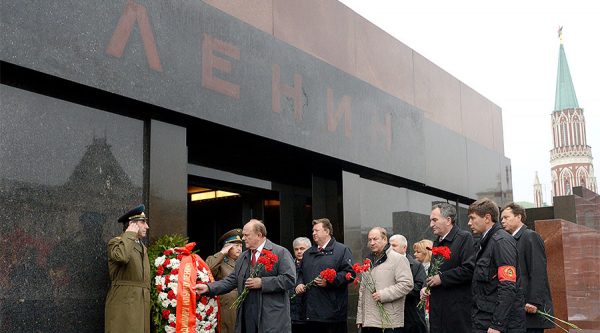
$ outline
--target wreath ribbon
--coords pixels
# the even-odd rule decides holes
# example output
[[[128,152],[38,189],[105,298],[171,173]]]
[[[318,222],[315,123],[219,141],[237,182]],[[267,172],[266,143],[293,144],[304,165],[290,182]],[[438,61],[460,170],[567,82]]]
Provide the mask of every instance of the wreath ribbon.
[[[197,255],[190,252],[194,247],[196,243],[188,243],[185,247],[176,249],[177,252],[183,254],[183,258],[181,260],[178,275],[177,299],[176,320],[176,333],[186,333],[195,332],[196,320],[196,294],[193,288],[196,284],[197,272],[197,261],[201,258]]]

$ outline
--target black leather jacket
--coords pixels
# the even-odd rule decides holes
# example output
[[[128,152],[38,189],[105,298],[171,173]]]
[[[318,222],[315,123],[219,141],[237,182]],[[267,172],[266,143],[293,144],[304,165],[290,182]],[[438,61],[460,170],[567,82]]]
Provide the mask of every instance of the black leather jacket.
[[[489,327],[504,332],[525,332],[525,314],[523,293],[517,287],[520,278],[519,273],[516,242],[513,237],[501,228],[500,224],[496,223],[489,231],[481,241],[476,257],[476,261],[472,283],[473,304],[472,313],[472,320],[473,332],[486,332]]]

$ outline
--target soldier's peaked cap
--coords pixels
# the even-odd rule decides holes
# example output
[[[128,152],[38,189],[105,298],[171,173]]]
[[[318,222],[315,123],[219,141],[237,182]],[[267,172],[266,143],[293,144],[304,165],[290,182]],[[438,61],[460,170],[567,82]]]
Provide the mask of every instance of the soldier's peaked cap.
[[[119,223],[126,223],[130,221],[137,220],[146,220],[145,210],[145,206],[144,204],[140,204],[140,205],[132,209],[120,217],[118,220]]]
[[[240,229],[234,229],[227,232],[219,238],[218,242],[219,244],[224,243],[222,244],[238,242],[236,243],[242,243],[242,237],[241,239],[242,234],[242,230]]]

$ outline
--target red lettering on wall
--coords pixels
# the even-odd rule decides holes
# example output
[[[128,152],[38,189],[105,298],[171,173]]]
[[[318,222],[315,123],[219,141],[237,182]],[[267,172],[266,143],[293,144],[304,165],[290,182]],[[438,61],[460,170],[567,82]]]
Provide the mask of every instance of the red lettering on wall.
[[[377,136],[380,135],[385,138],[385,146],[388,151],[392,150],[391,149],[392,133],[391,118],[391,114],[387,113],[385,115],[384,124],[380,123],[377,116],[373,116],[373,120],[372,127],[373,130],[372,135],[373,141],[377,141]]]
[[[240,98],[240,86],[236,84],[224,80],[213,75],[213,69],[221,70],[219,71],[230,74],[232,69],[232,65],[231,62],[223,58],[217,56],[214,52],[218,52],[228,56],[236,60],[240,60],[240,49],[231,44],[212,37],[205,33],[202,43],[202,86],[231,97],[238,99]]]
[[[294,117],[296,121],[301,121],[303,116],[302,103],[302,76],[294,72],[294,85],[291,86],[281,83],[280,72],[280,66],[277,64],[273,64],[272,69],[272,112],[281,113],[281,94],[294,100]]]
[[[145,7],[131,0],[126,3],[124,12],[119,21],[106,50],[107,54],[118,58],[122,57],[126,45],[136,22],[138,23],[148,63],[151,69],[161,72],[162,68],[154,37],[146,9]]]
[[[338,124],[342,115],[344,118],[344,133],[347,138],[350,138],[351,134],[351,96],[344,95],[338,105],[337,112],[334,106],[334,101],[333,90],[328,87],[327,90],[327,106],[328,120],[327,127],[329,132],[335,132]]]

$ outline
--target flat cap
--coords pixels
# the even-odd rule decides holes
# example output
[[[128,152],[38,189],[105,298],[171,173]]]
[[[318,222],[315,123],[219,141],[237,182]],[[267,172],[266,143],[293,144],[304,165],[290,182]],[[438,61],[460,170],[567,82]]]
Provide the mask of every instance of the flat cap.
[[[140,205],[132,209],[120,217],[118,220],[119,223],[126,223],[130,221],[139,220],[147,220],[146,216],[145,215],[145,206],[144,204],[140,204]]]
[[[227,232],[220,237],[218,241],[219,244],[223,243],[224,244],[237,242],[238,243],[242,243],[242,229],[234,229]]]

